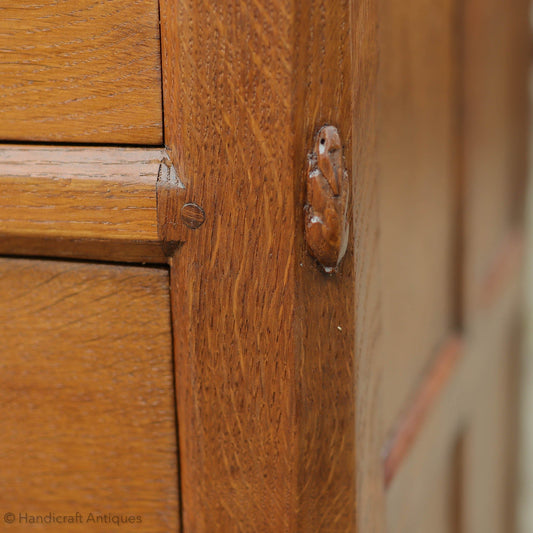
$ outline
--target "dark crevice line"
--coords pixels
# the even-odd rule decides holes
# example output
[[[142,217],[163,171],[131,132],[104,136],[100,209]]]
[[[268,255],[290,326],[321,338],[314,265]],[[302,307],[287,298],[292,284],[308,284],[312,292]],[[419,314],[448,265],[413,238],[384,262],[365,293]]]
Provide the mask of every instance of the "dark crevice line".
[[[166,146],[159,144],[148,144],[108,143],[110,142],[103,143],[93,142],[89,143],[85,142],[56,142],[52,141],[8,140],[0,139],[0,145],[28,146],[51,147],[64,147],[68,148],[72,147],[85,148],[91,148],[95,147],[102,148],[125,148],[148,149],[164,149]]]
[[[177,384],[176,345],[174,333],[174,320],[179,320],[180,317],[175,316],[174,304],[173,300],[172,289],[173,284],[172,281],[174,275],[175,267],[173,263],[173,257],[169,262],[169,284],[170,318],[170,326],[172,349],[172,373],[174,397],[174,412],[175,422],[176,444],[177,483],[178,495],[178,515],[179,531],[184,532],[183,521],[183,500],[182,496],[183,492],[181,473],[180,454],[179,423],[177,399],[178,399],[177,390]]]
[[[183,496],[180,457],[180,451],[179,424],[177,400],[177,385],[176,374],[177,370],[176,363],[176,349],[174,331],[174,320],[180,319],[175,314],[172,291],[172,279],[174,275],[174,269],[172,255],[169,259],[169,288],[170,310],[170,327],[172,347],[172,374],[174,398],[174,411],[176,442],[177,487],[178,495],[178,525],[181,532],[184,530],[183,519]],[[157,1],[158,15],[158,21],[160,61],[160,69],[161,109],[161,124],[162,130],[163,148],[166,148],[165,141],[165,112],[164,77],[163,46],[161,26],[162,25],[161,12],[161,2]],[[156,212],[159,213],[159,195],[156,193]],[[177,247],[175,253],[179,253]]]
[[[90,264],[95,264],[124,267],[141,267],[161,269],[168,269],[169,265],[165,263],[152,263],[136,261],[137,262],[131,262],[107,260],[95,259],[92,258],[88,259],[74,257],[50,256],[16,254],[0,253],[0,259],[7,259],[20,260],[37,261],[64,262]]]
[[[163,68],[163,48],[162,43],[161,20],[161,2],[157,1],[158,17],[159,46],[160,75],[160,80],[161,102],[161,122],[163,146],[165,146],[165,104],[164,100],[163,79],[164,75]]]
[[[465,215],[466,211],[465,140],[465,35],[464,28],[465,8],[463,0],[455,0],[452,18],[452,27],[455,31],[452,40],[452,58],[454,67],[453,92],[454,123],[452,132],[453,138],[453,159],[454,203],[453,232],[454,244],[452,274],[452,283],[454,299],[452,305],[452,327],[460,334],[464,328],[465,288]]]

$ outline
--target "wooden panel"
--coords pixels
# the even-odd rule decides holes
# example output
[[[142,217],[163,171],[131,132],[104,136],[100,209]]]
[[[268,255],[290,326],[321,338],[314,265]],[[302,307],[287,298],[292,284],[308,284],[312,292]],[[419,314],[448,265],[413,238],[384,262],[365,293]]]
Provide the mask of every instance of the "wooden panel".
[[[17,0],[0,0],[0,48],[2,52],[0,63],[0,140],[149,144],[162,144],[161,83],[157,0],[78,0],[74,2],[66,0]]]
[[[465,499],[465,532],[505,533],[515,531],[513,527],[516,503],[513,499],[517,490],[515,474],[517,448],[516,433],[517,399],[516,376],[519,353],[517,349],[520,341],[517,326],[521,323],[519,300],[521,289],[515,281],[513,292],[499,302],[499,310],[494,310],[487,328],[486,312],[472,321],[472,336],[475,341],[471,343],[470,356],[478,360],[479,385],[476,389],[476,400],[471,402],[469,433],[465,453],[464,495]]]
[[[125,253],[114,252],[112,256],[153,260],[162,259],[163,255],[159,241],[157,213],[156,185],[161,166],[167,161],[164,149],[82,148],[46,148],[31,146],[18,147],[5,145],[0,147],[0,235],[3,239],[0,248],[3,253],[16,254],[25,253],[36,254],[40,253],[84,256],[84,252],[91,257],[98,256],[98,248],[106,241],[113,241],[117,250],[126,249]],[[103,251],[111,247],[104,245],[99,258],[105,258]],[[44,248],[50,246],[48,253]]]
[[[128,526],[138,531],[169,533],[178,529],[177,459],[167,270],[79,263],[12,259],[0,259],[0,328],[2,343],[0,358],[0,471],[0,504],[3,512],[13,512],[17,520],[9,528],[26,532],[31,526],[19,521],[19,514],[42,515],[49,513],[72,515],[79,511],[83,517],[82,531],[101,531],[107,526],[87,521],[89,513],[140,516],[141,522]]]
[[[452,491],[457,489],[458,481],[462,482],[463,473],[456,470],[463,465],[456,461],[455,451],[457,441],[463,430],[461,423],[466,417],[472,398],[469,394],[461,396],[461,386],[465,383],[472,388],[475,384],[465,373],[466,356],[455,369],[430,411],[412,448],[389,486],[387,493],[387,532],[392,533],[400,533],[434,531],[441,533],[464,533],[453,523],[458,507],[463,502],[457,502]]]
[[[434,453],[431,464],[423,466],[429,469],[422,479],[420,471],[406,470],[402,480],[403,484],[398,484],[389,495],[388,532],[393,533],[461,533],[457,527],[454,508],[455,470],[454,457],[452,453],[453,449],[448,447],[444,456],[439,453]],[[414,511],[416,506],[418,512]],[[393,500],[402,500],[397,502]]]
[[[481,284],[494,256],[497,247],[513,223],[521,218],[526,167],[527,91],[526,73],[529,56],[528,2],[524,0],[505,2],[498,0],[471,0],[465,3],[464,88],[464,106],[468,111],[464,118],[465,215],[465,313],[468,319],[479,305]]]
[[[518,312],[519,278],[515,276],[508,281],[496,304],[477,315],[465,340],[465,354],[456,367],[429,413],[413,446],[391,483],[387,495],[388,532],[395,533],[418,531],[447,531],[455,533],[474,533],[481,531],[499,533],[511,531],[509,524],[509,499],[506,494],[513,488],[507,483],[513,478],[509,471],[512,465],[510,447],[513,443],[510,422],[514,408],[511,377],[516,361],[509,351],[514,344]],[[441,515],[433,514],[440,509]]]
[[[455,147],[454,142],[456,103],[454,88],[454,47],[453,38],[454,6],[452,0],[412,0],[404,2],[381,0],[379,14],[381,51],[378,100],[379,118],[378,154],[383,312],[384,392],[384,418],[386,427],[390,428],[428,363],[454,324],[455,288],[454,284],[456,243],[454,215],[455,203]]]
[[[525,42],[527,19],[526,2],[441,1],[436,5],[422,0],[402,3],[382,1],[380,15],[381,45],[380,135],[378,147],[380,175],[385,353],[385,418],[391,422],[410,396],[404,414],[393,424],[392,440],[386,443],[384,462],[387,491],[387,528],[391,533],[436,531],[459,533],[512,531],[510,496],[512,492],[513,400],[511,376],[517,369],[509,348],[516,345],[515,325],[517,317],[522,236],[513,224],[521,225],[521,198],[525,165]],[[464,356],[445,351],[429,365],[445,327],[461,336]]]
[[[407,456],[411,453],[411,449],[424,425],[426,418],[455,375],[457,365],[465,350],[465,333],[453,333],[444,344],[420,382],[418,388],[409,400],[405,409],[390,433],[383,449],[385,486],[389,485]],[[520,276],[520,270],[522,263],[523,237],[519,231],[510,231],[503,241],[481,285],[482,289],[479,312],[499,306],[502,299]],[[512,330],[515,346],[514,352],[518,352],[517,346],[519,341],[517,332]]]
[[[451,335],[444,344],[432,363],[429,370],[422,379],[419,388],[411,399],[406,410],[400,418],[384,448],[384,476],[385,486],[389,485],[406,456],[423,426],[427,416],[454,374],[454,370],[464,351],[462,339],[455,335]]]
[[[218,3],[165,0],[161,3],[166,139],[178,174],[186,186],[186,201],[198,203],[206,212],[206,223],[190,233],[172,261],[171,271],[176,349],[184,530],[198,531],[230,530],[288,532],[320,530],[354,531],[357,520],[380,520],[378,515],[356,517],[355,390],[355,326],[361,336],[356,347],[366,367],[375,350],[375,224],[373,148],[373,103],[376,62],[374,2],[278,1],[255,3],[235,0]],[[327,277],[307,254],[303,237],[304,182],[308,151],[312,149],[316,132],[325,123],[336,125],[340,133],[349,173],[353,172],[349,215],[351,232],[355,226],[353,212],[359,213],[357,234],[361,248],[354,250],[354,232],[338,274]],[[370,461],[360,480],[375,479],[376,461]],[[355,320],[355,284],[361,289],[359,324]],[[373,376],[362,389],[372,391],[377,382]],[[356,279],[355,253],[360,269]]]

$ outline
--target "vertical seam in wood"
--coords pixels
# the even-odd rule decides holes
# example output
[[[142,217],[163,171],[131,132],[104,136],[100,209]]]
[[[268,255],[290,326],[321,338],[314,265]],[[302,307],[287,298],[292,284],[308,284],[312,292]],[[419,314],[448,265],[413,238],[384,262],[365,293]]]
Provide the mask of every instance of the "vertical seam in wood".
[[[156,184],[156,200],[157,230],[163,251],[166,256],[171,258],[182,243],[186,241],[187,229],[182,222],[180,218],[180,211],[184,204],[185,194],[185,187],[177,174],[176,170],[167,154],[160,163]]]
[[[162,42],[161,19],[161,9],[160,0],[157,0],[157,12],[158,22],[159,44],[159,50],[160,72],[160,82],[161,104],[161,122],[162,134],[161,132],[162,142],[163,146],[165,146],[165,107],[164,100],[163,77],[163,71]]]
[[[180,319],[175,314],[173,298],[171,289],[173,285],[172,280],[175,271],[172,256],[169,260],[169,286],[170,320],[170,324],[172,355],[172,377],[174,397],[175,430],[176,436],[176,454],[177,474],[178,496],[179,513],[178,522],[179,528],[178,532],[183,532],[183,515],[182,486],[180,455],[179,423],[177,399],[178,398],[177,389],[177,367],[174,328],[174,321]]]
[[[452,39],[452,56],[454,67],[454,80],[453,89],[454,109],[453,144],[454,198],[455,216],[453,220],[453,241],[454,245],[452,275],[453,300],[452,317],[452,326],[461,334],[464,328],[465,298],[465,214],[465,186],[466,182],[465,177],[464,91],[464,19],[465,15],[464,2],[460,0],[454,0],[452,27],[456,29]]]

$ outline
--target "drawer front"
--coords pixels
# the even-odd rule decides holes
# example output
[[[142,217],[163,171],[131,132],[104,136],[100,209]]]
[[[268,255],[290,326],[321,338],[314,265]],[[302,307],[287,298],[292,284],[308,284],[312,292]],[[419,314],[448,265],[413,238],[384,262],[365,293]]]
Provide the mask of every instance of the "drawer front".
[[[157,0],[80,0],[75,2],[62,0],[24,0],[18,1],[0,0],[0,140],[155,144],[162,144],[161,73]]]
[[[129,267],[76,262],[0,259],[0,330],[2,341],[0,353],[0,510],[14,514],[13,530],[27,531],[31,524],[49,515],[76,517],[79,531],[101,531],[111,527],[108,520],[128,520],[123,530],[167,533],[178,529],[178,489],[176,436],[167,269]],[[51,521],[51,530],[71,530],[59,522]]]

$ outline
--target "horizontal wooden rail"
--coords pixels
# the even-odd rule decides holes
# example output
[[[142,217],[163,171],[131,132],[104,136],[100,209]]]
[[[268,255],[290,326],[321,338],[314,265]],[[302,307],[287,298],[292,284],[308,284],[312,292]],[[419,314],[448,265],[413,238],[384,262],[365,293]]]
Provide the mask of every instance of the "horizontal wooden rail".
[[[15,255],[48,255],[125,261],[154,262],[165,261],[159,228],[157,184],[162,171],[168,173],[170,164],[164,149],[73,147],[49,147],[0,145],[0,253]]]

